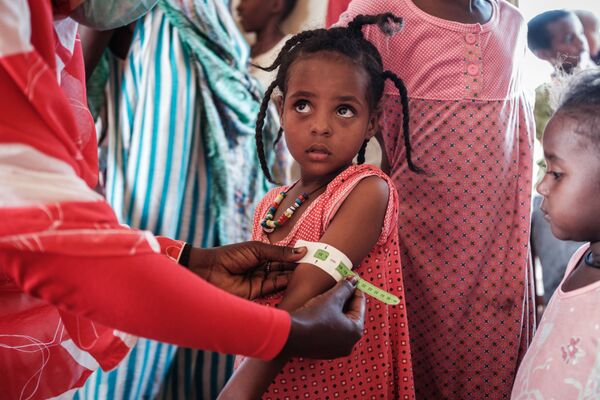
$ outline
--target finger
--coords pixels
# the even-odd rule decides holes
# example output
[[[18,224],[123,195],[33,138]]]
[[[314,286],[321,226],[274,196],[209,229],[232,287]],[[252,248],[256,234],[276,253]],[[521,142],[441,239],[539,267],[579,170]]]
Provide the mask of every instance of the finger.
[[[287,246],[279,246],[262,243],[260,243],[258,248],[259,254],[259,258],[263,261],[271,260],[272,261],[277,261],[287,263],[292,263],[297,261],[301,259],[305,255],[307,250],[306,247],[296,248],[291,247]]]
[[[340,281],[331,289],[325,293],[326,296],[330,296],[330,300],[336,304],[343,309],[343,307],[351,297],[355,291],[356,287],[355,281],[350,277]]]
[[[273,272],[293,271],[298,265],[297,263],[275,262],[271,262],[270,266],[270,270]]]
[[[355,290],[354,294],[347,304],[347,307],[344,313],[348,318],[356,323],[361,324],[361,328],[364,323],[364,319],[366,306],[366,298],[364,293],[359,290]]]
[[[279,291],[286,288],[292,275],[290,272],[282,272],[276,273],[272,272],[268,274],[264,281],[263,288],[263,295],[265,295]]]

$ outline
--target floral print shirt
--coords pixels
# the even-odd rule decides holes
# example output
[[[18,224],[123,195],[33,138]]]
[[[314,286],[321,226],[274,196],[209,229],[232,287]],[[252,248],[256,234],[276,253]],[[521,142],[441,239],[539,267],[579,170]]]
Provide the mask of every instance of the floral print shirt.
[[[600,398],[600,321],[598,310],[600,303],[600,281],[576,290],[566,292],[562,291],[562,284],[579,263],[589,246],[585,244],[572,257],[562,282],[550,302],[532,342],[519,368],[512,393],[512,400],[524,400],[567,399],[590,400]]]

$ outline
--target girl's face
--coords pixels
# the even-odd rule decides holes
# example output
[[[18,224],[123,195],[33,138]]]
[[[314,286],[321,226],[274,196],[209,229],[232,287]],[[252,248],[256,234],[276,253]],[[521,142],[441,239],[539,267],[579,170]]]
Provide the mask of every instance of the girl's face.
[[[287,86],[283,101],[279,104],[281,116],[281,123],[285,133],[286,142],[293,157],[300,165],[303,178],[326,176],[335,173],[351,164],[365,140],[375,135],[378,121],[378,113],[370,110],[367,98],[369,80],[366,72],[347,57],[334,52],[319,52],[302,58],[291,65],[287,77]]]
[[[547,165],[547,171],[544,177],[537,187],[537,191],[544,196],[541,208],[550,224],[553,234],[558,238],[563,240],[592,241],[600,240],[600,177],[598,173],[600,169],[600,157],[597,145],[590,139],[577,132],[578,129],[593,129],[590,127],[580,126],[576,118],[559,112],[549,122],[545,130],[543,140],[544,155]]]

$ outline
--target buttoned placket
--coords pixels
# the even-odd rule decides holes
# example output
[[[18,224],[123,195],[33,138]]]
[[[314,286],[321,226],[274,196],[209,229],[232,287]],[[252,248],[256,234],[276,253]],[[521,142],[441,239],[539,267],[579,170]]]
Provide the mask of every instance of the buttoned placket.
[[[479,98],[482,86],[482,62],[481,51],[480,32],[470,32],[461,35],[464,42],[465,56],[464,60],[465,92],[465,98],[475,99]]]

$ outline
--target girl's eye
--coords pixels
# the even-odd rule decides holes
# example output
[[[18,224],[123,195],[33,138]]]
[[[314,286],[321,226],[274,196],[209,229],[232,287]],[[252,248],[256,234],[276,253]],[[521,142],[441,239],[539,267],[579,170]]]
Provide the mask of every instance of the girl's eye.
[[[340,106],[336,111],[338,115],[344,118],[350,118],[354,116],[355,114],[354,110],[351,107],[347,106]]]
[[[309,104],[305,101],[298,101],[295,105],[294,107],[297,113],[306,113],[310,112],[310,108]]]
[[[554,171],[549,170],[545,173],[550,175],[556,180],[560,179],[562,177],[563,173],[554,172]]]

